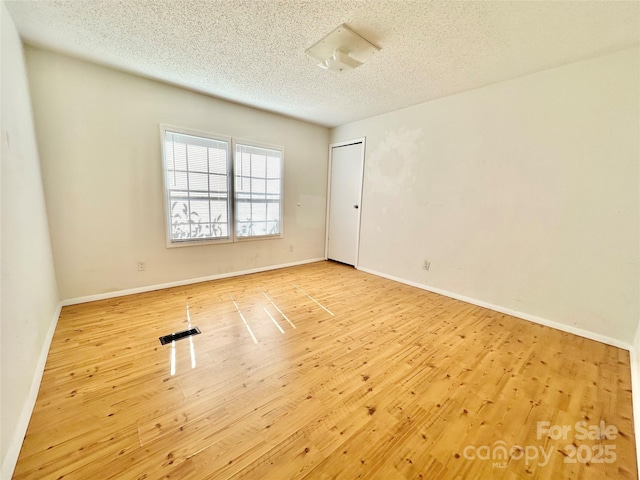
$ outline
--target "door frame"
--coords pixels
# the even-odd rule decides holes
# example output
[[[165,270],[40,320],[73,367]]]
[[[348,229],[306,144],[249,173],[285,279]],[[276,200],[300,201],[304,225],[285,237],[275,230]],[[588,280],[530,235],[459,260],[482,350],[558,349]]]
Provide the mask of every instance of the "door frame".
[[[325,260],[328,260],[329,235],[330,219],[331,193],[332,165],[334,148],[352,145],[362,143],[362,155],[360,159],[360,171],[359,178],[360,182],[359,189],[359,206],[357,215],[358,223],[356,233],[356,259],[354,268],[358,268],[359,257],[360,237],[362,209],[363,188],[364,180],[364,169],[366,146],[366,136],[353,139],[329,144],[329,158],[327,184],[327,195],[325,229],[325,250],[324,254]]]

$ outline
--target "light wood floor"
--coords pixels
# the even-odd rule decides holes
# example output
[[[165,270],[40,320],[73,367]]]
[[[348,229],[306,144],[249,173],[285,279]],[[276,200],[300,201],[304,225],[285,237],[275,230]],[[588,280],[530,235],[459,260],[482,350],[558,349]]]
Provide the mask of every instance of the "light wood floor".
[[[327,262],[63,308],[50,351],[42,385],[14,477],[20,479],[285,479],[590,479],[637,478],[628,352]],[[157,337],[187,328],[186,303],[192,323],[203,332],[192,339],[197,367],[191,367],[190,340],[175,342],[176,374],[170,375],[171,345],[161,346]],[[581,439],[578,421],[594,430],[602,421],[618,430],[607,438]],[[552,439],[547,431],[538,432],[538,421],[555,428],[569,427],[566,438]],[[255,344],[232,300],[233,298],[256,339]],[[503,448],[509,450],[508,458],[497,457]],[[549,455],[546,463],[540,455],[541,447]]]

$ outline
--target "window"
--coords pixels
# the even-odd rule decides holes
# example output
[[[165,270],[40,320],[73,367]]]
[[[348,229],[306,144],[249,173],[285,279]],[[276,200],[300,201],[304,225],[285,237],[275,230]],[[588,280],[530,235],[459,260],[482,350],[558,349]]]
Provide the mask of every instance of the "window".
[[[254,146],[248,144],[236,143],[235,148],[235,211],[236,235],[241,238],[260,236],[281,236],[281,183],[282,151]]]
[[[164,164],[166,221],[167,225],[167,246],[174,246],[198,243],[227,242],[243,239],[271,237],[280,237],[282,233],[282,172],[283,150],[277,147],[267,147],[245,142],[236,142],[233,162],[231,154],[232,139],[165,126],[161,126]]]
[[[230,239],[229,220],[230,216],[229,187],[229,143],[228,139],[190,135],[186,133],[164,129],[164,146],[167,222],[168,238],[171,243],[199,240]]]

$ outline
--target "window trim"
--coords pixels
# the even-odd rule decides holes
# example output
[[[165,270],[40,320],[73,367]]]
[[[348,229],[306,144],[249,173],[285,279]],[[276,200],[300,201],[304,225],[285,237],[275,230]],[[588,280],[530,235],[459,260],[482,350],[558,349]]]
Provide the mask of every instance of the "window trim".
[[[284,147],[273,144],[252,141],[240,138],[232,138],[232,190],[233,199],[232,203],[233,217],[233,234],[234,242],[242,242],[258,240],[279,239],[284,238],[284,204],[283,200],[284,196],[284,164],[285,152]],[[279,211],[280,225],[280,231],[278,235],[242,236],[237,235],[235,211],[236,211],[236,194],[235,183],[236,173],[235,169],[236,153],[236,148],[237,144],[249,147],[261,148],[270,150],[279,151],[281,155],[280,176],[280,207]]]
[[[233,210],[234,206],[233,197],[233,173],[232,138],[224,135],[214,134],[208,132],[166,124],[160,124],[160,137],[162,158],[163,196],[163,202],[165,225],[165,242],[167,248],[175,248],[193,246],[230,243],[234,242],[234,214]],[[213,238],[177,240],[172,240],[171,235],[172,228],[170,203],[167,173],[168,175],[167,154],[165,147],[165,137],[167,132],[194,136],[227,143],[227,168],[228,176],[227,180],[229,225],[228,236],[217,239]]]
[[[239,138],[168,124],[159,124],[162,161],[163,201],[165,228],[165,243],[167,248],[176,248],[206,245],[236,243],[259,240],[280,239],[284,238],[284,202],[285,180],[284,176],[285,164],[285,150],[283,146]],[[167,132],[194,136],[227,143],[227,167],[228,177],[227,181],[228,201],[228,237],[214,238],[175,240],[171,239],[172,226],[169,190],[168,185],[168,169],[165,137]],[[279,211],[280,225],[279,235],[238,236],[236,226],[236,191],[235,187],[236,171],[235,165],[237,145],[266,149],[280,152],[280,207]]]

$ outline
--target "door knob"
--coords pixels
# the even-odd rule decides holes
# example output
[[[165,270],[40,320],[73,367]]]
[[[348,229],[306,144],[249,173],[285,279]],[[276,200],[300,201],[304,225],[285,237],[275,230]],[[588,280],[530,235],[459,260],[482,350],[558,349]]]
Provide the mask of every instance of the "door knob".
[[[358,205],[354,205],[354,208],[357,209],[360,207]]]

